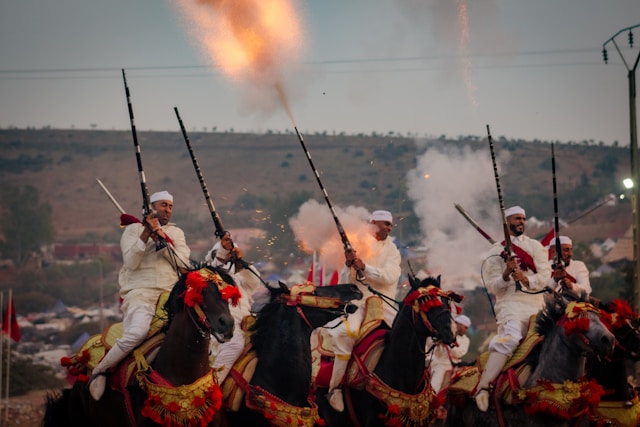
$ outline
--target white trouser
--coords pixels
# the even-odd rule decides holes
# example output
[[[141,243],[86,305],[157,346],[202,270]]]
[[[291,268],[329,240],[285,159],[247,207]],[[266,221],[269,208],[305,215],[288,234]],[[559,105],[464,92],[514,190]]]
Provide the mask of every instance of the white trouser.
[[[241,328],[238,321],[234,326],[233,337],[228,341],[217,345],[217,353],[212,364],[213,369],[221,369],[217,372],[217,376],[219,383],[223,382],[235,362],[242,353],[245,346],[245,339],[244,332]]]
[[[492,338],[489,345],[489,352],[496,352],[510,357],[518,346],[525,334],[528,323],[517,320],[509,320],[498,327],[497,335]]]
[[[335,354],[350,355],[352,351],[355,341],[358,337],[361,325],[364,319],[364,301],[360,300],[356,304],[359,308],[353,313],[349,314],[347,319],[339,318],[329,323],[326,332],[332,339],[333,350]],[[384,320],[387,325],[392,325],[397,312],[395,308],[383,301],[382,303]],[[339,323],[337,327],[331,329],[338,321]]]
[[[451,363],[447,364],[439,363],[431,363],[429,366],[430,383],[436,394],[439,392],[443,384],[445,377],[451,373],[452,367]]]
[[[155,307],[147,305],[138,305],[140,306],[130,307],[123,319],[123,335],[118,339],[116,343],[125,353],[129,353],[136,347],[144,341],[148,334],[151,322],[155,313]]]

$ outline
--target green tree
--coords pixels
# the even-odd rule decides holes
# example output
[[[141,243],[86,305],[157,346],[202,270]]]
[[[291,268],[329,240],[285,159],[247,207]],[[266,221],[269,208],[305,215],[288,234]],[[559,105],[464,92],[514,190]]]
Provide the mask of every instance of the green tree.
[[[53,233],[52,210],[50,204],[40,203],[38,190],[30,185],[21,188],[9,187],[2,191],[2,200],[4,213],[1,225],[5,240],[1,244],[0,249],[3,257],[12,259],[17,265],[21,265],[28,260],[32,253],[39,253],[42,245],[53,242]]]

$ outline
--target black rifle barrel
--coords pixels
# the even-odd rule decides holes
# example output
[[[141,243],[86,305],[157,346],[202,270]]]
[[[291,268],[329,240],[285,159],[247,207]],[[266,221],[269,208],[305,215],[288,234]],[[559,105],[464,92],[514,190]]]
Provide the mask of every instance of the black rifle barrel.
[[[353,251],[353,248],[350,243],[342,225],[329,198],[328,194],[323,184],[309,152],[305,144],[302,136],[297,127],[293,126],[313,172],[322,191],[326,202],[330,210],[342,241],[345,251]],[[360,281],[364,280],[364,274],[361,270],[357,270],[357,279]]]
[[[512,246],[507,221],[505,215],[505,211],[500,182],[497,166],[491,134],[489,125],[487,124],[486,126],[488,137],[489,146],[490,150],[497,190],[503,228],[505,240],[505,251],[508,257],[512,257]],[[519,281],[516,281],[516,290],[521,290],[522,287]]]
[[[146,183],[146,179],[141,160],[141,151],[137,136],[133,111],[129,88],[127,84],[125,70],[122,68],[122,74],[124,85],[128,108],[134,146],[136,153],[136,157],[139,174],[143,203],[142,207],[143,211],[142,223],[147,225],[147,216],[153,211],[148,188]],[[166,240],[159,235],[156,244],[156,250],[159,250],[167,246]]]
[[[556,260],[556,265],[561,267],[562,263],[560,240],[559,231],[560,227],[559,227],[558,204],[557,192],[556,179],[556,167],[554,147],[554,143],[552,141],[551,145],[552,161],[552,175],[553,187],[554,209],[554,236],[555,240]]]
[[[216,211],[214,204],[204,179],[197,159],[193,150],[186,130],[177,107],[173,107],[178,120],[184,140],[188,150],[204,195],[208,207],[215,227],[215,235],[221,239],[224,235],[226,231],[219,216]]]
[[[177,107],[173,107],[179,123],[184,140],[188,150],[204,195],[208,207],[215,227],[215,235],[221,240],[226,232],[219,216],[216,212],[212,197],[211,197],[207,186],[200,168],[199,163],[192,148],[187,132],[180,115]],[[243,259],[238,257],[234,259],[238,264],[247,269],[253,274],[264,284],[266,284],[254,271],[249,268],[249,264]],[[233,240],[231,240],[232,248],[234,245]]]

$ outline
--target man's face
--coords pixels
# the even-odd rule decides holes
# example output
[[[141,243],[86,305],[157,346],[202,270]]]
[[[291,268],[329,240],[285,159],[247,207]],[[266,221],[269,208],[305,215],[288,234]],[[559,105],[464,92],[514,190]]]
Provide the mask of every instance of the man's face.
[[[510,234],[514,236],[519,236],[523,234],[525,230],[526,217],[522,214],[517,213],[517,214],[510,215],[507,219],[507,223],[509,228]]]
[[[168,200],[159,200],[152,204],[153,209],[157,212],[157,217],[161,225],[165,225],[169,223],[172,213],[173,203]]]
[[[386,239],[389,235],[393,227],[392,223],[388,221],[383,221],[375,220],[370,222],[376,226],[375,236],[377,240],[382,241]]]
[[[561,247],[561,251],[560,255],[562,260],[565,265],[569,265],[571,261],[572,257],[572,245],[568,244],[561,244],[560,247]],[[550,247],[550,255],[551,259],[555,260],[557,255],[556,256],[555,245]]]
[[[561,244],[561,255],[562,261],[566,264],[564,265],[569,265],[572,258],[572,245],[566,244]]]
[[[468,329],[468,327],[459,323],[456,322],[456,327],[458,336],[459,335],[465,335]]]
[[[228,251],[232,249],[233,247],[232,239],[229,233],[227,231],[223,236],[221,240],[221,246]]]

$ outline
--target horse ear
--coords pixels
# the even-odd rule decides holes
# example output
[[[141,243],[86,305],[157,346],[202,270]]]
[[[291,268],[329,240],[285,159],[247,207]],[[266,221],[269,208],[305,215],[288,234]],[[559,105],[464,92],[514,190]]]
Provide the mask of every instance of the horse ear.
[[[409,282],[410,285],[413,290],[417,290],[420,286],[421,285],[421,281],[418,279],[412,274],[408,274],[408,278]]]
[[[290,291],[287,285],[281,281],[278,281],[278,282],[280,289],[286,292],[290,292]]]
[[[441,288],[441,275],[438,275],[436,279],[437,283],[437,287],[440,288]]]

